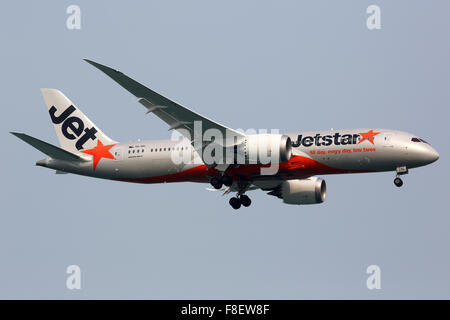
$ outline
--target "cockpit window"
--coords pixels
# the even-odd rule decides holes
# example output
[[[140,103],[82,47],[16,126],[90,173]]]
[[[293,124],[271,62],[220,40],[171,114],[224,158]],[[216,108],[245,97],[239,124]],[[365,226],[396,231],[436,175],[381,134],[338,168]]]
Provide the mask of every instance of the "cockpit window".
[[[415,137],[414,136],[411,140],[411,141],[416,142],[422,142],[428,144],[429,144],[429,143],[422,139]]]

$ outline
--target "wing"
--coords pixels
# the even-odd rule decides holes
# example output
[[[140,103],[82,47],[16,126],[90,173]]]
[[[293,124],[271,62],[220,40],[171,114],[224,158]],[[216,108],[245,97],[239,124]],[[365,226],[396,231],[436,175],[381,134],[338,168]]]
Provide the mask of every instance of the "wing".
[[[158,117],[169,125],[169,130],[173,129],[177,130],[194,144],[194,140],[202,138],[206,130],[211,129],[219,130],[224,138],[230,135],[236,138],[222,140],[231,142],[230,146],[235,144],[243,139],[245,135],[211,120],[161,95],[132,79],[121,72],[87,59],[84,60],[102,71],[124,88],[137,97],[139,102],[147,108],[147,113],[153,113]],[[202,140],[202,147],[205,147]],[[201,123],[201,131],[199,129]]]

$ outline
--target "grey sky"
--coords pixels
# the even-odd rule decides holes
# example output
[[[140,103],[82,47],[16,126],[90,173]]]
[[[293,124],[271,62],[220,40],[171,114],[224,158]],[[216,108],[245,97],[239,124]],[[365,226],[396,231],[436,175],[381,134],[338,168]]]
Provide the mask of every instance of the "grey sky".
[[[1,189],[0,240],[0,298],[408,298],[450,298],[450,278],[448,190],[448,126],[450,91],[449,1],[188,1],[70,1],[4,1],[0,15],[2,111],[0,119],[3,148]],[[334,128],[383,127],[411,132],[430,142],[442,156],[436,164],[410,171],[401,190],[392,185],[393,173],[327,176],[328,192],[326,203],[314,206],[288,206],[260,191],[252,192],[253,206],[235,212],[228,206],[228,199],[197,184],[136,185],[69,175],[55,175],[53,171],[33,166],[43,155],[7,132],[15,129],[58,144],[39,87],[59,88],[111,138],[121,141],[170,138],[166,124],[148,114],[135,98],[81,58],[86,57],[117,68],[146,85],[212,119],[234,128],[276,128],[286,132]],[[82,290],[68,291],[65,286],[67,265],[78,264],[82,271]],[[365,269],[373,263],[382,267],[382,290],[367,290]],[[366,7],[372,3],[381,6],[382,30],[370,31],[366,28]],[[81,8],[81,30],[70,31],[66,27],[66,7],[77,3]]]

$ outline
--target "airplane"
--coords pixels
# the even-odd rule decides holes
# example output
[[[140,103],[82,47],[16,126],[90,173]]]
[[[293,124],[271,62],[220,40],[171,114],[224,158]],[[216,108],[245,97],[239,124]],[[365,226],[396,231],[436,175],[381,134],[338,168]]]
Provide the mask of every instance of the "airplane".
[[[45,154],[47,158],[37,161],[36,165],[56,170],[56,174],[68,173],[126,182],[145,183],[194,182],[211,184],[214,190],[222,190],[224,195],[231,193],[237,194],[228,200],[233,209],[251,206],[251,200],[245,192],[259,189],[279,198],[286,204],[301,205],[323,203],[326,197],[326,182],[317,175],[395,171],[394,185],[398,187],[404,185],[400,176],[408,173],[410,169],[427,165],[439,159],[439,154],[429,143],[413,134],[396,130],[368,128],[287,133],[248,133],[228,128],[193,111],[163,96],[116,70],[88,59],[83,60],[99,69],[136,97],[149,113],[153,114],[169,125],[169,129],[181,133],[178,139],[119,143],[107,136],[90,120],[61,92],[55,89],[41,89],[48,111],[59,141],[59,147],[17,131],[11,133]]]

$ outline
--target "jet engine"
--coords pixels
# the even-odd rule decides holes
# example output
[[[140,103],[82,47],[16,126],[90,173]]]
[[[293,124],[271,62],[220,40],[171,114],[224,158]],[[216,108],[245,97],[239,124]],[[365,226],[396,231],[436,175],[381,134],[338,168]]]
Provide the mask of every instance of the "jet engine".
[[[246,163],[264,164],[288,161],[292,156],[292,144],[289,136],[278,134],[256,134],[254,135],[248,135],[243,143],[238,148],[240,155],[244,155]]]
[[[268,194],[279,196],[278,197],[283,199],[283,202],[287,204],[315,204],[324,202],[326,195],[326,185],[325,180],[315,177],[311,177],[313,178],[290,180],[284,181],[277,189]]]

